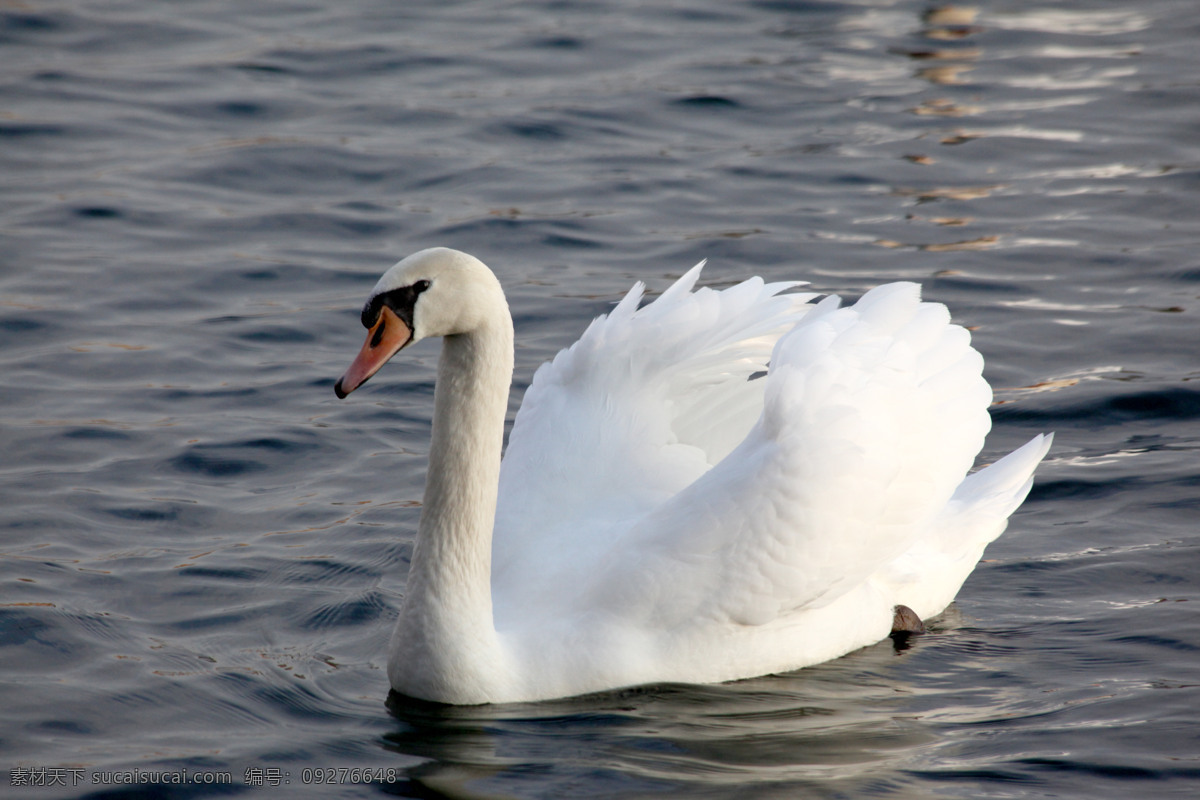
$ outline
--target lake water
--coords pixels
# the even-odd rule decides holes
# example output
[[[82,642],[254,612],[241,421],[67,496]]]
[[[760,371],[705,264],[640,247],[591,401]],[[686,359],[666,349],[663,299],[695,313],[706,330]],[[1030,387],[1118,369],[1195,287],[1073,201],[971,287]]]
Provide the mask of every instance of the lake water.
[[[1200,793],[1200,460],[1200,301],[1200,8],[1191,0],[1006,0],[956,8],[906,0],[711,2],[182,2],[0,3],[0,783],[17,797],[645,797],[1193,797]],[[380,272],[407,253],[439,243],[475,253],[499,273],[514,308],[518,341],[514,410],[534,370],[640,279],[656,292],[703,257],[711,286],[758,274],[852,297],[881,282],[910,278],[972,330],[998,397],[985,461],[1046,430],[1058,437],[1030,498],[933,630],[899,651],[888,642],[794,673],[717,686],[652,686],[562,702],[452,709],[387,698],[386,641],[403,590],[422,489],[437,345],[424,343],[345,402],[331,388],[362,342],[357,310]]]

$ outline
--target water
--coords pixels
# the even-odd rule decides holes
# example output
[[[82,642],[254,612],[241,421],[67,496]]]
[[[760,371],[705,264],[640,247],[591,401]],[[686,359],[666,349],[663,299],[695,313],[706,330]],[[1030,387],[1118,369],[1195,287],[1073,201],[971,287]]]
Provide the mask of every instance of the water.
[[[378,796],[451,797],[1193,797],[1200,787],[1197,487],[1200,405],[1196,379],[1200,153],[1196,131],[1200,13],[1186,0],[981,3],[975,11],[913,2],[553,3],[60,2],[32,0],[0,7],[0,643],[0,782],[62,779],[66,786],[7,788],[28,797]],[[703,257],[713,286],[755,273],[853,297],[878,282],[913,278],[973,330],[998,398],[985,460],[1049,429],[1058,435],[1034,493],[934,630],[898,652],[887,642],[800,672],[719,686],[659,686],[536,705],[448,709],[387,697],[385,641],[402,592],[422,486],[436,346],[424,344],[344,403],[331,387],[360,344],[357,308],[380,272],[404,254],[439,243],[476,253],[499,272],[514,308],[518,338],[515,406],[536,365],[566,344],[638,278],[655,291]],[[218,785],[121,784],[120,770],[181,771]],[[369,783],[326,771],[369,767]]]

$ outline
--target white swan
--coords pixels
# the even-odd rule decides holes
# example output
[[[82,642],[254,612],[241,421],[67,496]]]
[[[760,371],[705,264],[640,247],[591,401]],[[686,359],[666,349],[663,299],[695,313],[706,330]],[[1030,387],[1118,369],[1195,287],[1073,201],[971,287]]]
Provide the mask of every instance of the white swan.
[[[344,398],[407,344],[432,336],[444,337],[435,393],[432,439],[423,508],[403,602],[391,644],[388,671],[393,689],[418,698],[456,704],[539,700],[652,682],[715,682],[790,670],[836,657],[888,636],[898,603],[927,618],[942,611],[1030,489],[1033,471],[1051,445],[1043,435],[986,469],[967,475],[989,427],[990,388],[981,376],[982,359],[942,305],[920,302],[918,286],[900,282],[875,288],[847,309],[834,297],[779,293],[795,285],[752,278],[726,290],[694,289],[702,264],[687,273],[653,302],[639,309],[641,284],[533,377],[501,463],[503,429],[513,366],[513,325],[500,283],[482,262],[461,252],[436,247],[408,257],[383,274],[362,313],[368,341],[334,390]]]

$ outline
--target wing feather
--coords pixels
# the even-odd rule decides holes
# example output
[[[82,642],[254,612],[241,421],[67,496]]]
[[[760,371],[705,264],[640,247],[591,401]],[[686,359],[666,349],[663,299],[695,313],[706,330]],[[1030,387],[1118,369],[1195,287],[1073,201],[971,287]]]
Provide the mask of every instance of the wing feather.
[[[761,416],[740,444],[723,460],[631,527],[601,574],[609,606],[627,617],[641,612],[664,626],[714,619],[746,625],[762,625],[799,610],[825,606],[910,549],[946,505],[971,466],[991,422],[986,409],[991,395],[966,331],[950,323],[945,307],[921,302],[915,284],[892,284],[872,290],[853,307],[840,307],[837,297],[823,300],[774,346]],[[641,555],[635,564],[620,563],[633,552]]]
[[[703,266],[701,261],[651,303],[639,308],[645,287],[639,283],[606,315],[593,321],[578,342],[538,369],[516,417],[502,466],[493,549],[493,588],[497,593],[525,591],[536,572],[538,585],[547,585],[546,573],[588,561],[611,549],[616,535],[701,476],[738,444],[760,414],[765,381],[747,379],[766,369],[773,345],[810,309],[811,294],[780,294],[797,283],[767,283],[756,277],[724,290],[693,289]]]

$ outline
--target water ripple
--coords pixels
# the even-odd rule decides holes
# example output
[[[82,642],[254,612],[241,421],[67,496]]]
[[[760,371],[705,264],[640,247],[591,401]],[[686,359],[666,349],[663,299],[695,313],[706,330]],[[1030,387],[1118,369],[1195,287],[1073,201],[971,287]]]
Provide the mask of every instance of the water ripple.
[[[289,796],[890,796],[1131,796],[1194,793],[1196,678],[1197,419],[1195,213],[1200,157],[1195,130],[1195,12],[1169,0],[1009,7],[811,2],[644,4],[232,4],[219,0],[170,7],[7,4],[0,12],[7,96],[0,114],[0,369],[0,531],[0,648],[5,670],[0,746],[13,765],[214,769],[290,769]],[[810,670],[713,687],[651,686],[544,704],[456,709],[385,697],[389,628],[403,593],[421,503],[437,348],[423,343],[351,401],[337,402],[330,387],[362,342],[356,311],[381,270],[412,250],[437,243],[474,251],[497,269],[513,307],[518,339],[516,387],[640,279],[653,295],[703,257],[706,284],[726,286],[749,274],[811,280],[815,291],[854,297],[887,280],[914,280],[972,330],[998,394],[985,461],[1051,429],[1056,444],[1029,498],[946,613],[901,651],[885,643]],[[395,767],[398,779],[363,787],[301,784],[300,768],[343,766]],[[90,786],[94,796],[206,796],[235,789]]]

